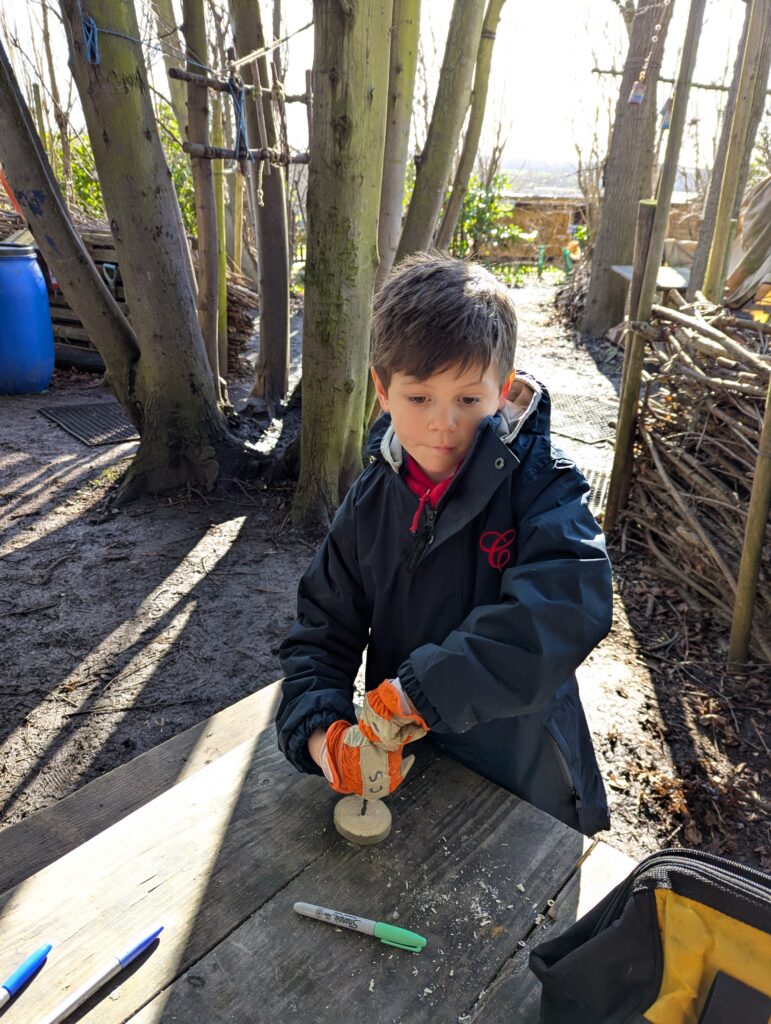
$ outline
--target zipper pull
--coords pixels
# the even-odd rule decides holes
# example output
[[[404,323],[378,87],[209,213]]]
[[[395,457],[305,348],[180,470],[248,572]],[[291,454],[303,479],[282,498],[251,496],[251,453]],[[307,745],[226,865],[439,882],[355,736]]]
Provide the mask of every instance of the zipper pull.
[[[417,537],[407,561],[407,565],[408,571],[412,572],[416,567],[425,550],[433,541],[435,520],[437,515],[436,510],[426,507],[426,522],[420,533]]]

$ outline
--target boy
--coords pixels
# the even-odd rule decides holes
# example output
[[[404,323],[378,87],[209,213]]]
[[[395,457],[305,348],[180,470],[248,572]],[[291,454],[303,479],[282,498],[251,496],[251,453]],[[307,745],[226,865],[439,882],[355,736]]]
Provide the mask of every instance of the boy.
[[[299,771],[324,774],[337,791],[383,796],[400,784],[413,759],[402,756],[405,744],[428,733],[443,751],[588,836],[609,825],[605,794],[576,685],[574,670],[611,628],[611,576],[602,533],[588,509],[588,485],[573,463],[550,445],[548,394],[534,379],[513,374],[517,321],[509,292],[482,267],[437,253],[422,253],[400,263],[381,288],[373,307],[372,375],[383,412],[368,440],[369,463],[344,499],[325,540],[298,586],[298,617],[280,651],[285,680],[277,716],[278,745]],[[352,702],[353,682],[367,646],[365,704],[358,724]]]

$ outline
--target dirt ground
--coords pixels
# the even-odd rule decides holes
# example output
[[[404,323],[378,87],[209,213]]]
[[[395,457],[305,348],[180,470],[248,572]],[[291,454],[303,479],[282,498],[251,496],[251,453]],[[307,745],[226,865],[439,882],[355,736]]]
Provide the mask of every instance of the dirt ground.
[[[105,498],[135,448],[134,443],[89,448],[38,413],[41,407],[108,400],[100,378],[58,371],[46,395],[0,397],[0,614],[4,623],[0,645],[0,823],[5,828],[278,677],[277,648],[293,618],[296,584],[318,541],[289,527],[292,485],[283,481],[262,489],[233,484],[228,493],[209,497],[193,494],[137,503],[114,513]],[[601,838],[635,857],[669,844],[693,845],[732,855],[747,863],[769,867],[768,666],[755,666],[739,677],[721,670],[721,646],[726,643],[665,581],[652,577],[643,553],[628,536],[610,545],[616,580],[615,624],[610,635],[579,670],[579,683],[612,803],[613,828]],[[532,370],[554,390],[598,399],[615,397],[621,358],[609,345],[587,345],[553,313],[554,286],[534,283],[515,292],[520,312],[519,368]],[[610,442],[587,444],[561,437],[554,439],[585,468],[609,468]]]

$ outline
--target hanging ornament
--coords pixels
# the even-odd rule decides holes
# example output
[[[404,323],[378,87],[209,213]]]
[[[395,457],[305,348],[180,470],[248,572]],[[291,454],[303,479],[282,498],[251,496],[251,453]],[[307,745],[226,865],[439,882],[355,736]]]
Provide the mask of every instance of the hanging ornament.
[[[642,73],[639,78],[633,85],[628,100],[628,104],[641,104],[645,98],[646,90],[646,83],[644,75]]]
[[[661,131],[669,129],[670,125],[673,102],[673,98],[669,97],[665,102],[660,111],[662,119],[661,126]]]

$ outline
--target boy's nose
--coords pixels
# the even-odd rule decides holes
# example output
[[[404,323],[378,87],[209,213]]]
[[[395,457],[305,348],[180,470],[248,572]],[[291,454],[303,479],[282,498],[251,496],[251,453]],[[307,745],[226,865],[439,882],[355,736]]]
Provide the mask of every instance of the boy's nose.
[[[457,419],[454,411],[451,407],[446,409],[436,409],[432,422],[433,429],[442,430],[455,430],[457,426]]]

